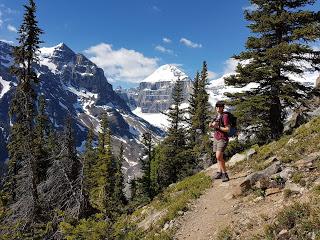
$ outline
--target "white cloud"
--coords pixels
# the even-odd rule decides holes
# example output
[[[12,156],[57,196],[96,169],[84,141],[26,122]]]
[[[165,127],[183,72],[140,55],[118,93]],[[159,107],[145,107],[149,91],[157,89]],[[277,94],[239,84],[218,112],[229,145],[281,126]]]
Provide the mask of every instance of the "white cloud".
[[[158,68],[158,58],[149,58],[145,56],[141,53],[131,49],[121,48],[116,50],[112,49],[112,44],[102,43],[85,50],[84,52],[89,55],[90,60],[92,61],[104,70],[105,74],[109,81],[118,81],[137,82],[141,81],[153,72]]]
[[[171,39],[164,37],[163,40],[164,43],[171,43],[173,41]]]
[[[8,23],[7,28],[10,32],[15,32],[15,33],[19,31],[15,28],[17,27],[12,26],[14,25],[9,24]]]
[[[207,72],[208,74],[208,79],[209,81],[215,79],[218,75],[218,74],[212,71],[207,70],[209,71]]]
[[[1,42],[4,42],[12,45],[15,43],[13,41],[4,39],[0,39]]]
[[[202,44],[192,42],[191,40],[185,38],[181,38],[180,40],[180,44],[181,43],[188,47],[193,48],[202,48]]]
[[[173,54],[173,51],[164,47],[160,45],[158,45],[155,47],[155,51],[156,50],[163,53]]]
[[[250,12],[257,10],[259,7],[257,4],[251,4],[253,5],[243,7],[242,9]]]
[[[1,28],[3,24],[3,20],[1,18],[0,20],[0,28]]]
[[[225,61],[224,65],[225,65],[224,69],[224,73],[222,74],[234,74],[236,70],[237,64],[238,66],[239,61],[233,58],[229,58],[229,59]]]

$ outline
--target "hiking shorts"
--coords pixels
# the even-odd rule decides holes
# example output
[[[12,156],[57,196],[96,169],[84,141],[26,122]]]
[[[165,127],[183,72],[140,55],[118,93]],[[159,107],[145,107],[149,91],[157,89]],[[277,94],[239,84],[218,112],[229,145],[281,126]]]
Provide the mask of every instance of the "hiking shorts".
[[[228,144],[228,141],[227,141],[223,139],[218,140],[214,138],[213,145],[213,152],[215,152],[219,151],[224,152]]]

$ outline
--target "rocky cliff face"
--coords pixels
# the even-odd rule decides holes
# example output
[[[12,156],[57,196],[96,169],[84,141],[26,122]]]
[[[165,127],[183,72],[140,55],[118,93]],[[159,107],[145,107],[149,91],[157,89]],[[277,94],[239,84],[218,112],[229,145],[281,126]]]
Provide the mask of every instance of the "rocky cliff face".
[[[192,81],[188,76],[175,66],[167,64],[160,67],[152,74],[141,82],[138,87],[134,89],[124,90],[120,91],[122,95],[127,95],[123,98],[131,99],[135,99],[135,104],[130,103],[131,107],[137,106],[141,108],[142,113],[158,113],[167,110],[172,104],[172,99],[171,97],[173,88],[177,80],[180,79],[183,85],[183,91],[185,102],[186,102],[192,90]]]
[[[100,128],[100,120],[101,114],[105,113],[108,115],[113,136],[112,142],[114,147],[115,152],[117,152],[121,142],[124,144],[124,153],[126,161],[123,165],[128,175],[132,176],[138,171],[138,160],[141,153],[141,147],[140,138],[142,134],[147,131],[151,132],[154,138],[158,138],[162,136],[163,132],[142,119],[134,115],[126,103],[113,89],[111,84],[109,84],[102,69],[98,67],[83,55],[75,53],[66,45],[63,43],[51,48],[41,48],[40,61],[35,67],[40,80],[37,92],[45,95],[47,104],[47,112],[54,128],[62,130],[66,115],[70,114],[73,119],[73,126],[75,130],[77,147],[79,151],[83,150],[88,127],[93,126],[97,135]],[[17,80],[9,73],[9,67],[12,63],[12,58],[11,56],[12,46],[0,41],[0,150],[0,162],[4,162],[8,156],[5,147],[9,135],[10,121],[8,114],[9,104],[13,96]]]

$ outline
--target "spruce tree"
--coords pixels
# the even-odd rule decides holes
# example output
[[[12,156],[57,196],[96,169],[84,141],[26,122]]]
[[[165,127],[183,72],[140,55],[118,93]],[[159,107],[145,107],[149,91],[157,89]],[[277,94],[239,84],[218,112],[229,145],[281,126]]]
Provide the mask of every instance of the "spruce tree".
[[[161,188],[165,187],[172,183],[177,181],[181,177],[182,173],[181,171],[182,167],[185,163],[182,155],[186,148],[186,133],[185,128],[183,124],[185,120],[184,116],[185,110],[181,109],[181,105],[183,100],[182,90],[182,83],[179,78],[173,89],[172,96],[173,101],[173,105],[169,108],[169,112],[165,115],[168,115],[169,125],[167,137],[163,140],[164,157],[159,164],[158,174],[159,174],[158,178],[159,182]]]
[[[64,142],[63,146],[65,150],[63,156],[65,162],[66,160],[66,164],[68,171],[68,177],[73,181],[75,181],[79,176],[79,172],[81,167],[82,167],[78,158],[75,144],[74,131],[72,125],[72,119],[71,115],[68,115],[65,122],[64,137]]]
[[[93,127],[91,126],[88,131],[88,133],[85,146],[85,151],[83,155],[83,162],[84,186],[84,190],[86,194],[89,194],[92,189],[94,185],[93,180],[93,168],[97,160],[97,151],[93,147],[94,136]]]
[[[140,180],[143,190],[144,194],[150,199],[152,199],[154,193],[153,193],[151,185],[152,185],[151,180],[151,164],[154,158],[153,148],[152,137],[151,133],[147,132],[145,133],[144,133],[142,137],[142,141],[144,146],[144,151],[143,155],[144,155],[141,159],[140,157],[141,168],[143,175],[141,179]]]
[[[202,135],[203,135],[207,134],[208,130],[209,116],[209,110],[210,106],[208,101],[209,99],[209,95],[206,90],[206,88],[208,84],[208,73],[206,61],[204,61],[203,64],[199,82],[198,85],[198,92],[196,102],[197,106],[196,106],[194,119],[193,124],[194,125],[200,130]]]
[[[124,178],[122,170],[122,163],[124,160],[124,153],[123,144],[121,143],[118,157],[116,158],[115,167],[115,180],[114,193],[114,197],[115,201],[119,204],[116,205],[117,209],[117,213],[120,214],[123,212],[124,205],[127,203],[127,200],[124,193],[124,187],[125,189],[124,182]]]
[[[38,113],[35,119],[35,134],[34,143],[35,151],[37,166],[36,172],[37,180],[38,178],[37,183],[44,180],[46,175],[46,172],[49,167],[49,158],[50,156],[48,143],[49,133],[49,118],[47,114],[46,113],[46,106],[45,97],[41,94],[38,99]]]
[[[29,212],[24,216],[28,219],[19,219],[22,221],[29,221],[34,222],[40,210],[38,199],[37,185],[38,181],[37,170],[39,164],[34,143],[35,135],[35,122],[36,108],[35,104],[37,96],[35,89],[35,85],[39,82],[37,75],[33,68],[33,64],[38,62],[38,55],[39,45],[41,42],[39,37],[42,31],[38,26],[36,18],[36,8],[34,0],[29,0],[29,5],[24,5],[25,11],[22,23],[18,32],[18,46],[13,47],[13,53],[14,63],[11,69],[12,74],[17,78],[18,82],[16,89],[15,94],[11,103],[9,112],[11,120],[13,124],[9,138],[8,148],[9,154],[9,161],[8,178],[6,184],[6,188],[9,194],[11,203],[15,203],[19,201],[27,201],[29,205]],[[30,189],[26,194],[24,189]]]
[[[189,117],[188,121],[189,127],[189,140],[190,146],[194,146],[195,145],[197,133],[196,132],[198,128],[199,130],[198,122],[196,118],[197,107],[199,106],[198,102],[199,86],[200,77],[199,72],[197,72],[193,82],[192,94],[191,92],[189,100],[189,106],[188,111]]]
[[[108,126],[105,142],[105,150],[103,154],[102,155],[102,159],[104,162],[106,167],[105,176],[104,174],[105,179],[104,188],[104,209],[106,214],[111,220],[115,220],[116,215],[117,217],[117,213],[115,210],[118,203],[115,198],[115,169],[116,171],[115,160],[112,152],[111,141],[111,132]]]
[[[242,87],[250,83],[257,83],[257,86],[249,91],[235,94],[228,94],[236,108],[236,113],[244,131],[251,137],[255,135],[258,142],[264,142],[269,139],[276,139],[283,133],[284,123],[287,113],[285,109],[288,108],[294,109],[303,105],[310,92],[311,89],[299,83],[292,80],[291,74],[301,74],[306,70],[319,70],[320,56],[320,52],[311,48],[309,44],[319,39],[320,35],[319,12],[314,12],[304,8],[309,4],[314,4],[316,0],[272,0],[268,1],[254,0],[249,1],[257,7],[254,11],[245,11],[244,16],[250,23],[248,27],[252,30],[252,36],[248,37],[246,44],[246,50],[233,58],[240,61],[236,70],[236,74],[225,79],[227,84]],[[309,67],[304,66],[309,63]]]

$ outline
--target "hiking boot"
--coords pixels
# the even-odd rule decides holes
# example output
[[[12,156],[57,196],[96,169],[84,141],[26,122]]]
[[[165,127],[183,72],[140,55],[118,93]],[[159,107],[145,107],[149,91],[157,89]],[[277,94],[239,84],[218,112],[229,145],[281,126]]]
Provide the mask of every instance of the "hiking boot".
[[[227,173],[222,173],[221,180],[222,178],[222,182],[225,182],[229,181],[229,178]]]
[[[221,179],[222,177],[222,172],[217,172],[213,177],[213,179]]]

